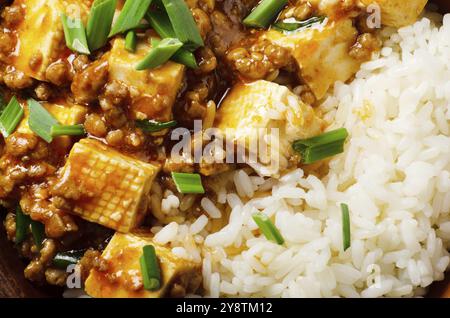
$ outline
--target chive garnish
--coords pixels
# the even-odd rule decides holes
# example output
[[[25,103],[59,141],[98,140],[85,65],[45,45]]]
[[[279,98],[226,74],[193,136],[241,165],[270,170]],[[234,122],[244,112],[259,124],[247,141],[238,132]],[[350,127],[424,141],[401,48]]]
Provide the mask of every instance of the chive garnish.
[[[160,267],[154,246],[148,245],[143,247],[143,254],[140,258],[140,264],[143,281],[144,289],[152,291],[158,290],[161,286],[161,272]]]
[[[288,2],[288,0],[264,0],[244,19],[243,24],[249,27],[264,28],[268,27],[272,23],[283,8]]]
[[[117,4],[117,0],[95,0],[92,5],[89,16],[87,24],[87,39],[90,51],[94,51],[102,47],[107,43],[108,39],[109,32],[110,32],[114,15]]]
[[[128,30],[125,40],[125,49],[130,52],[134,53],[136,51],[137,43],[137,38],[136,31],[132,30],[130,30],[129,32]]]
[[[306,164],[310,164],[329,157],[342,153],[344,150],[344,146],[348,133],[345,128],[341,128],[336,130],[325,133],[315,137],[303,140],[294,141],[293,146],[294,150],[301,154],[302,158],[302,162]]]
[[[276,243],[280,245],[284,244],[284,238],[283,238],[278,230],[272,222],[268,217],[268,216],[262,213],[254,213],[252,216],[253,219],[258,226],[260,230],[267,239]]]
[[[24,241],[26,238],[31,222],[31,220],[29,216],[24,214],[19,204],[16,208],[16,220],[15,218],[16,224],[15,243],[18,244]]]
[[[316,24],[322,23],[325,19],[324,15],[319,17],[313,17],[309,19],[302,21],[295,21],[297,20],[292,21],[289,19],[280,22],[274,23],[273,28],[283,32],[296,32],[304,29],[309,28]]]
[[[0,116],[1,116],[3,112],[7,105],[7,104],[2,94],[0,94]]]
[[[61,269],[66,269],[69,265],[76,264],[80,261],[79,260],[84,256],[85,250],[72,250],[70,251],[69,251],[57,253],[53,259],[52,264],[57,267]]]
[[[17,97],[12,97],[8,104],[4,110],[0,117],[0,128],[2,135],[6,138],[11,134],[12,134],[22,119],[24,114],[24,110],[23,109],[16,98]]]
[[[36,134],[47,142],[50,143],[53,139],[51,132],[51,128],[56,125],[58,125],[57,121],[42,105],[33,99],[28,99],[29,114],[30,112],[28,121],[30,129]]]
[[[187,49],[193,51],[198,48],[204,46],[204,43],[196,23],[189,8],[184,0],[161,0],[164,6],[168,15],[174,31],[176,36],[180,41],[184,43]]]
[[[83,125],[80,124],[76,125],[62,125],[56,124],[58,125],[53,125],[50,130],[50,133],[52,137],[65,136],[81,136],[86,134],[85,130]]]
[[[111,37],[120,33],[123,33],[138,26],[143,18],[152,2],[152,0],[127,0],[125,3],[121,12],[109,35]]]
[[[41,223],[33,220],[31,220],[31,230],[34,241],[39,250],[40,249],[42,248],[42,244],[45,238],[45,228],[44,224]]]
[[[351,245],[351,236],[350,223],[350,219],[349,208],[347,204],[343,203],[341,205],[342,216],[342,220],[343,240],[343,248],[345,252]]]
[[[61,18],[63,26],[66,44],[68,48],[74,51],[84,54],[90,54],[87,41],[86,32],[85,28],[81,19],[79,18],[68,18],[65,14],[61,14]]]
[[[176,121],[163,122],[159,122],[150,120],[137,120],[136,122],[136,126],[142,130],[147,133],[151,133],[158,132],[162,130],[174,127],[178,124],[177,123]]]
[[[188,173],[184,173],[172,172],[172,178],[179,192],[185,194],[201,194],[205,193],[204,186],[203,188],[201,177],[199,174]]]
[[[142,70],[155,68],[167,62],[184,44],[177,39],[173,38],[165,38],[159,42],[157,41],[152,41],[152,47],[150,51],[146,57],[136,66],[136,70]]]

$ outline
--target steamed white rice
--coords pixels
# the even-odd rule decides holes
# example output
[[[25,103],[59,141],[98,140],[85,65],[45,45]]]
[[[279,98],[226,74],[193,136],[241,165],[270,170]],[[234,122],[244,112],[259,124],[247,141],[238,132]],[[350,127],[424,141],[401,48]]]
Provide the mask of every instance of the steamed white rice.
[[[450,15],[445,15],[442,26],[437,26],[428,18],[424,18],[415,24],[395,32],[389,29],[383,30],[384,47],[379,56],[363,65],[352,84],[336,83],[333,94],[326,99],[320,108],[332,129],[344,127],[351,133],[344,153],[331,160],[329,174],[322,180],[299,169],[288,172],[278,180],[249,175],[245,169],[226,174],[217,180],[217,197],[213,199],[222,205],[217,208],[211,199],[205,198],[200,202],[205,214],[192,224],[178,225],[174,222],[162,229],[154,228],[157,242],[171,244],[174,253],[180,256],[203,262],[204,288],[207,296],[306,297],[391,297],[423,295],[432,282],[443,279],[449,265],[450,215]],[[254,231],[257,227],[250,215],[259,211],[271,217],[286,241],[285,246],[276,245]],[[351,227],[351,247],[344,253],[340,203],[347,203],[350,209]],[[216,219],[229,212],[228,225],[214,233]],[[169,195],[163,204],[165,210],[176,209],[179,203]]]

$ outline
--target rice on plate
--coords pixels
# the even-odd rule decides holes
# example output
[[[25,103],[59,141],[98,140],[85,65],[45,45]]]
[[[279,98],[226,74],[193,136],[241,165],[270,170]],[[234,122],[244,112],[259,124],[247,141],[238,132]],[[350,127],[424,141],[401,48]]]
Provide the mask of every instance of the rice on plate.
[[[169,244],[176,255],[198,261],[202,260],[203,285],[206,296],[253,297],[396,297],[424,295],[433,281],[442,280],[450,262],[448,250],[450,239],[450,59],[450,15],[427,14],[419,22],[398,30],[387,28],[382,29],[383,48],[377,56],[363,65],[351,84],[336,83],[332,94],[328,95],[319,108],[327,122],[332,123],[328,130],[345,127],[350,135],[343,154],[330,160],[328,173],[322,179],[301,169],[290,170],[279,178],[260,177],[245,168],[215,177],[216,204],[209,198],[202,198],[201,205],[208,216],[202,215],[192,224],[171,223],[164,227],[153,227],[156,243]],[[271,217],[285,240],[285,245],[278,245],[257,234],[253,214],[259,211]],[[351,247],[343,252],[341,203],[349,204],[351,232]],[[161,206],[178,209],[180,202],[170,193],[166,192]],[[227,224],[215,233],[214,228],[220,228],[221,217]]]

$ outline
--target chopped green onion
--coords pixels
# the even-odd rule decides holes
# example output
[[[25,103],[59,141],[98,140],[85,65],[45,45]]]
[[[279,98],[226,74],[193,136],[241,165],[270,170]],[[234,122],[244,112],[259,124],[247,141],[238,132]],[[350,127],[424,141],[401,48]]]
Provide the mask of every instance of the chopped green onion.
[[[123,33],[131,29],[136,28],[136,26],[140,25],[141,21],[145,15],[151,4],[153,0],[127,0],[125,3],[121,12],[109,35],[111,37],[120,33]]]
[[[199,47],[205,46],[196,23],[189,8],[184,0],[161,0],[164,6],[171,22],[174,31],[176,36],[180,41],[184,43],[186,48],[193,51]]]
[[[301,154],[302,158],[302,162],[306,164],[310,164],[329,157],[342,153],[344,150],[344,146],[348,133],[345,128],[341,128],[336,130],[325,133],[315,137],[304,140],[299,140],[294,142],[293,145],[294,150]]]
[[[163,122],[159,122],[148,120],[137,120],[136,122],[136,126],[141,129],[145,132],[147,133],[151,133],[158,132],[162,130],[174,127],[178,124],[177,123],[176,121]]]
[[[109,32],[110,32],[117,4],[117,0],[95,0],[92,5],[89,16],[87,24],[87,39],[90,50],[94,51],[102,47],[107,43],[108,39]]]
[[[29,114],[30,112],[28,121],[30,129],[40,137],[49,143],[52,142],[53,138],[51,132],[51,128],[56,125],[58,125],[57,121],[42,105],[33,99],[28,99]]]
[[[61,125],[57,124],[52,126],[50,132],[52,137],[65,136],[81,136],[86,134],[86,132],[83,125],[80,124],[76,125]]]
[[[19,204],[16,209],[16,220],[15,218],[16,224],[15,243],[18,244],[24,241],[26,238],[31,222],[31,220],[29,216],[24,214]]]
[[[279,31],[294,32],[302,30],[308,28],[312,27],[315,24],[322,23],[325,19],[324,15],[320,17],[313,17],[309,19],[302,21],[295,21],[291,22],[290,19],[284,21],[278,22],[273,25],[273,28],[279,30]]]
[[[152,43],[152,47],[150,51],[146,57],[136,66],[136,70],[143,70],[148,69],[155,68],[167,62],[183,45],[178,39],[172,38],[167,38],[160,41],[159,43],[157,42]]]
[[[31,230],[34,241],[39,250],[40,249],[42,248],[42,244],[45,238],[45,228],[44,224],[41,223],[33,220],[31,220]]]
[[[4,110],[0,117],[0,128],[2,135],[6,138],[11,134],[12,134],[22,119],[24,114],[24,110],[23,109],[16,98],[17,97],[12,97],[8,104]]]
[[[288,0],[264,0],[244,19],[243,24],[249,27],[265,28],[269,26],[288,2]]]
[[[67,47],[73,51],[78,52],[84,54],[90,54],[87,41],[86,32],[85,28],[81,19],[77,18],[73,19],[68,17],[64,14],[61,14],[61,18],[63,26],[65,37]]]
[[[205,193],[204,186],[203,188],[201,177],[199,174],[185,173],[172,172],[172,177],[179,192],[185,194],[201,194]]]
[[[155,249],[153,245],[148,245],[143,247],[143,254],[140,258],[140,264],[143,281],[144,288],[147,290],[154,291],[160,289],[161,285],[161,272]]]
[[[146,18],[149,22],[153,29],[163,38],[175,38],[176,36],[168,16],[166,13],[158,10],[150,12],[146,15]],[[170,59],[176,62],[187,66],[194,69],[198,68],[197,62],[195,57],[193,53],[184,48],[180,48]]]
[[[7,104],[2,94],[0,94],[0,117],[6,107],[7,105]]]
[[[272,241],[280,245],[284,244],[284,238],[283,238],[278,230],[272,222],[268,217],[268,216],[262,213],[254,213],[252,216],[253,219],[258,226],[261,231],[267,239]]]
[[[343,240],[343,248],[345,252],[351,245],[351,236],[350,223],[350,219],[349,208],[347,204],[342,203],[341,205],[342,217]]]
[[[56,254],[52,261],[53,265],[61,269],[67,269],[68,266],[73,264],[77,264],[81,258],[82,258],[85,252],[84,250],[71,250],[73,251],[61,252]]]
[[[133,30],[129,31],[128,30],[125,40],[125,49],[130,52],[134,53],[136,51],[137,43],[137,36],[135,31]]]

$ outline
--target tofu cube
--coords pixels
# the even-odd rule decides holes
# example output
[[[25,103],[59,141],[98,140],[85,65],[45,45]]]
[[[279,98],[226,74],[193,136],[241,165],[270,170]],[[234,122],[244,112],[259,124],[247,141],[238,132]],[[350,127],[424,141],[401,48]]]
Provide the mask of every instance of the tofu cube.
[[[72,16],[78,15],[85,21],[89,11],[88,1],[78,0],[15,0],[14,4],[20,5],[23,9],[25,14],[24,18],[14,31],[16,33],[18,41],[12,64],[15,68],[23,72],[27,75],[37,80],[46,81],[45,72],[48,66],[59,59],[66,57],[71,53],[65,44],[63,28],[60,16],[62,12]],[[31,62],[38,57],[42,57],[40,63]]]
[[[420,15],[427,4],[428,0],[361,0],[363,4],[368,6],[372,4],[376,4],[380,6],[381,12],[381,23],[386,26],[401,27],[409,25],[414,23]]]
[[[145,215],[147,198],[152,183],[160,168],[156,166],[122,154],[98,141],[91,139],[84,139],[74,145],[61,174],[61,183],[57,186],[62,187],[67,185],[80,189],[81,195],[76,198],[70,198],[73,202],[72,212],[89,221],[94,222],[121,232],[128,232],[139,225]]]
[[[263,80],[260,80],[249,84],[239,83],[232,89],[223,102],[217,113],[215,125],[220,131],[224,132],[227,142],[231,139],[249,148],[252,143],[261,147],[261,142],[265,142],[271,160],[270,165],[262,165],[264,158],[258,158],[258,163],[249,164],[261,175],[275,176],[279,175],[280,171],[287,168],[289,158],[293,155],[292,141],[311,137],[320,134],[323,128],[323,121],[317,117],[312,107],[303,103],[298,96],[291,92],[287,87]],[[278,132],[278,140],[265,140],[265,136],[270,136],[271,128],[276,128]],[[263,153],[259,147],[258,154]]]
[[[112,48],[108,58],[110,80],[116,80],[120,81],[130,88],[133,100],[131,106],[132,115],[138,119],[151,119],[163,121],[171,120],[172,114],[172,108],[178,93],[182,85],[185,72],[185,66],[170,61],[159,67],[152,69],[141,71],[137,71],[135,68],[138,63],[144,59],[151,49],[151,45],[148,38],[140,38],[135,53],[128,52],[125,48],[125,42],[123,38],[118,38],[113,41]]]
[[[279,46],[289,49],[297,64],[299,71],[299,76],[310,88],[315,95],[317,99],[323,98],[330,87],[332,87],[336,81],[347,81],[358,71],[363,60],[355,59],[349,55],[350,48],[355,44],[358,34],[357,30],[353,27],[352,20],[347,19],[336,21],[330,21],[323,27],[316,27],[289,34],[284,34],[276,30],[270,30],[262,34],[262,38],[266,39]]]
[[[88,295],[97,298],[157,298],[167,296],[177,297],[184,296],[185,293],[191,293],[196,291],[201,283],[201,263],[195,263],[178,257],[173,254],[170,249],[154,244],[151,237],[147,234],[126,234],[116,233],[102,254],[102,259],[107,262],[107,268],[104,272],[97,269],[92,269],[88,278],[85,283],[85,290]],[[162,280],[161,288],[156,291],[148,291],[143,288],[141,270],[139,260],[142,255],[144,245],[154,245],[160,265]]]

